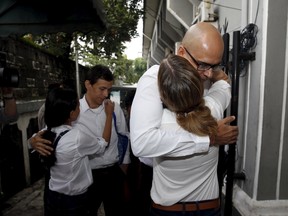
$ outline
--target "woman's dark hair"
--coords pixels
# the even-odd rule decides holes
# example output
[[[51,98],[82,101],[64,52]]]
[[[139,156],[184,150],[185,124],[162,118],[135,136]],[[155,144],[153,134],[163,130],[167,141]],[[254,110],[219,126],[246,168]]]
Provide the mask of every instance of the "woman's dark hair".
[[[77,87],[76,89],[76,82],[75,80],[71,78],[66,78],[68,79],[64,79],[61,84],[61,86],[62,88],[71,89],[76,91]]]
[[[214,136],[217,132],[217,123],[211,114],[210,109],[206,106],[203,97],[204,90],[203,83],[199,74],[195,68],[190,64],[188,60],[180,56],[175,55],[171,55],[166,59],[164,59],[160,65],[158,76],[158,85],[161,99],[164,105],[171,111],[176,113],[178,123],[182,128],[199,136],[210,135]]]
[[[79,102],[77,94],[74,90],[70,89],[58,88],[54,88],[56,89],[51,90],[47,95],[45,103],[45,108],[44,119],[48,129],[59,126],[65,123],[68,119],[70,115],[70,112],[76,109],[77,105]]]
[[[92,85],[96,83],[99,79],[102,79],[108,81],[113,81],[114,79],[113,75],[109,67],[102,65],[98,64],[100,65],[96,65],[89,69],[90,70],[86,73],[85,80],[89,80],[90,84]]]

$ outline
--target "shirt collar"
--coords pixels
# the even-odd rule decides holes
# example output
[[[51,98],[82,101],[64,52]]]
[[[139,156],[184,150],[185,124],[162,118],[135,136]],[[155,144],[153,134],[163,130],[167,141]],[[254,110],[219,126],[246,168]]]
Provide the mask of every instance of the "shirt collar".
[[[84,95],[80,100],[80,107],[81,111],[85,112],[86,111],[90,109],[90,108],[86,100],[86,95]]]
[[[82,98],[81,100],[80,98],[80,108],[81,112],[85,112],[89,110],[91,110],[91,111],[96,113],[101,112],[104,108],[104,102],[98,107],[94,109],[91,109],[88,104],[86,99],[86,95],[85,94]]]

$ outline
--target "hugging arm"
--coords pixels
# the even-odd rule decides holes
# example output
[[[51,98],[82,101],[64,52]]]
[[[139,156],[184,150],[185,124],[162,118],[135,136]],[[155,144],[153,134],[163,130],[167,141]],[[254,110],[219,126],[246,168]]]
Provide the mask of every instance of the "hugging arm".
[[[38,133],[33,135],[29,140],[28,138],[28,145],[32,146],[30,147],[32,148],[40,154],[40,155],[45,156],[51,155],[52,150],[53,152],[53,147],[49,145],[52,145],[52,143],[48,140],[42,138],[42,133],[43,135],[44,131],[39,131]]]

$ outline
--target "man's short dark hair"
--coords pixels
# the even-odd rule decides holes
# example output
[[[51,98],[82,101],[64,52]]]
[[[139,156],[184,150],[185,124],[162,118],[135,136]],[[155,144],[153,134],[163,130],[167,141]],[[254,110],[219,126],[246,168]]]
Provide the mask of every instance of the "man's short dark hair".
[[[95,84],[99,79],[102,79],[108,81],[113,81],[114,79],[113,75],[109,67],[99,64],[100,65],[96,65],[91,68],[90,68],[85,77],[85,80],[89,80],[91,85]]]

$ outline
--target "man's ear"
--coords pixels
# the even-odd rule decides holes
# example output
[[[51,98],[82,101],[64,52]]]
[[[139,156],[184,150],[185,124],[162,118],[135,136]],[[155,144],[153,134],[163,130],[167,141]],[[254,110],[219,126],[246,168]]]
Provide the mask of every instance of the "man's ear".
[[[89,80],[85,80],[84,84],[86,89],[87,90],[91,85]]]
[[[183,46],[181,44],[178,49],[176,54],[183,57],[185,53],[185,50]]]

